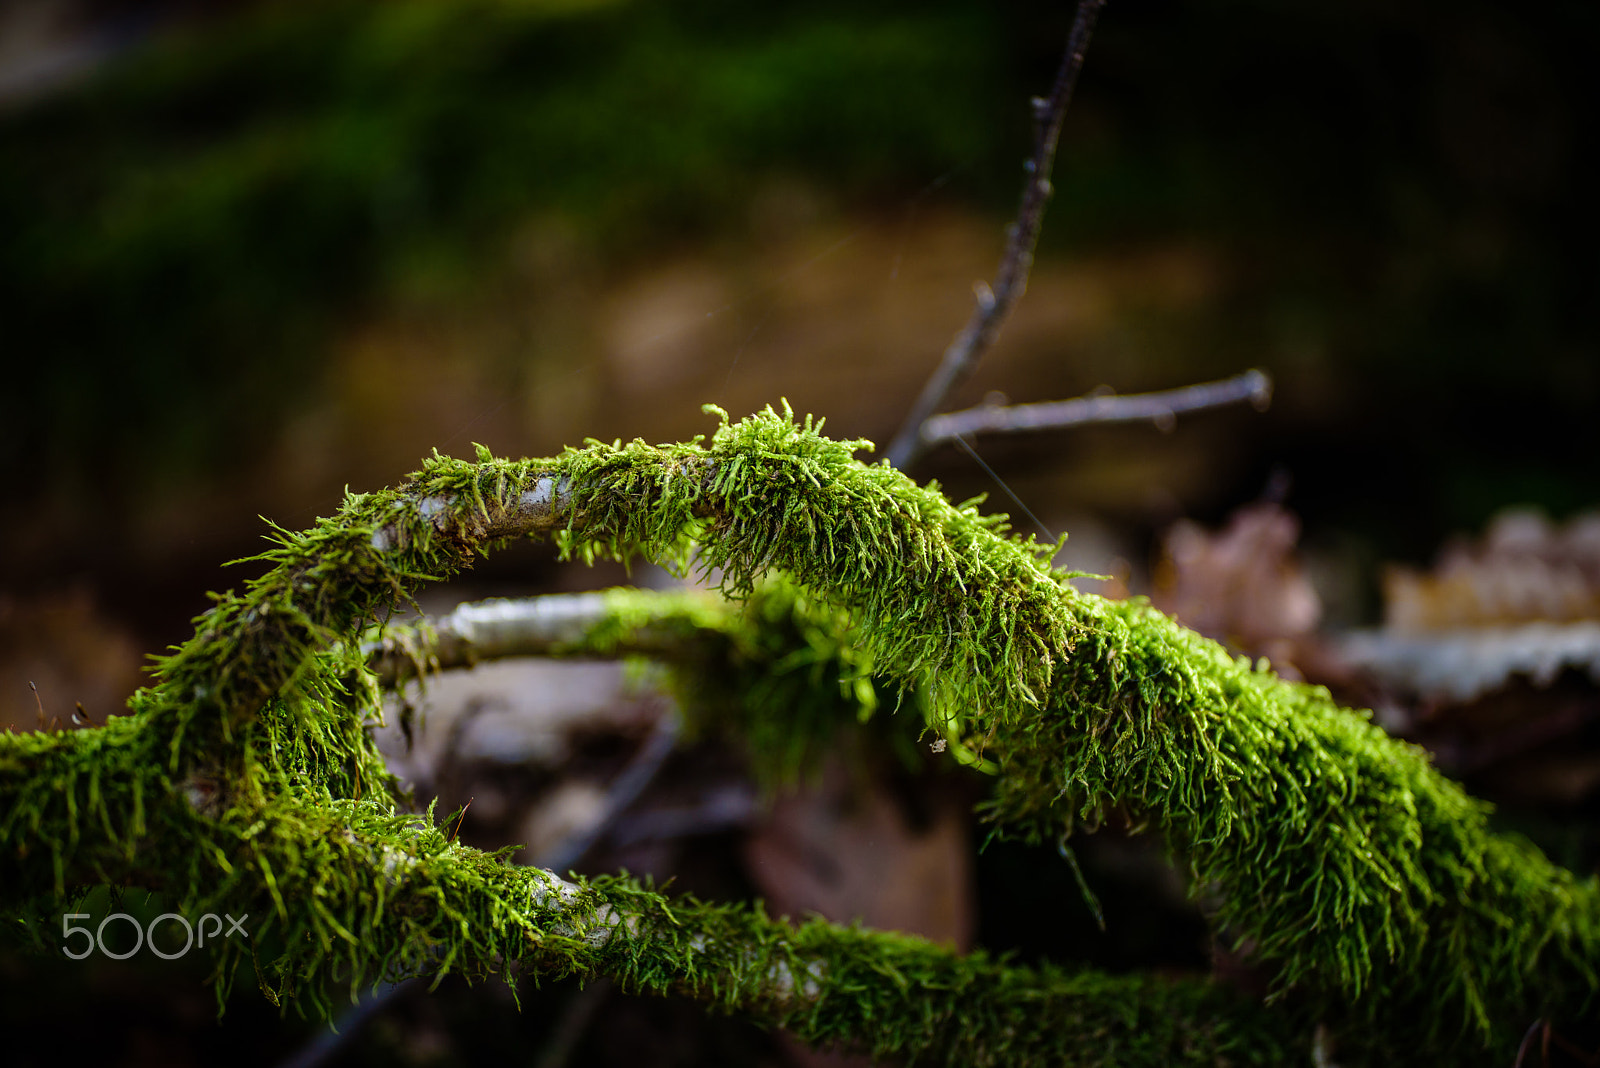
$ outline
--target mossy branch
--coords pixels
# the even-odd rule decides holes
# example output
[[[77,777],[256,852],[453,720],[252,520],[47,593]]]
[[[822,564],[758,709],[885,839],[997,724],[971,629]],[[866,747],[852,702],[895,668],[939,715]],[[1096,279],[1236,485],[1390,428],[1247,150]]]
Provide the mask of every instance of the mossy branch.
[[[865,466],[815,426],[769,410],[689,445],[593,444],[549,460],[433,459],[400,489],[349,498],[340,514],[299,535],[278,531],[267,574],[218,602],[123,718],[95,731],[0,738],[0,874],[12,902],[36,907],[89,883],[136,882],[191,904],[233,895],[270,906],[281,948],[261,966],[287,993],[444,968],[504,972],[521,960],[539,974],[611,974],[635,989],[686,991],[794,1028],[802,1036],[965,1063],[1048,1063],[1127,1039],[1125,1064],[1174,1058],[1278,1061],[1287,1029],[1326,1019],[1352,1048],[1503,1050],[1535,1015],[1577,1017],[1593,1007],[1600,933],[1600,892],[1522,842],[1489,832],[1485,808],[1435,772],[1419,749],[1396,742],[1318,689],[1283,682],[1140,605],[1079,594],[1047,565],[1052,551],[882,465]],[[625,881],[571,884],[450,843],[428,822],[395,813],[392,784],[364,728],[378,713],[376,677],[364,666],[363,631],[428,578],[449,574],[508,537],[549,536],[570,556],[648,557],[681,570],[694,557],[735,595],[750,596],[768,571],[780,571],[811,599],[796,612],[852,648],[855,667],[914,691],[928,721],[958,751],[999,771],[988,815],[1013,833],[1052,838],[1115,813],[1162,832],[1218,907],[1216,922],[1275,975],[1280,1008],[1271,1015],[1209,987],[1012,969],[898,937],[809,925],[796,932],[749,912],[669,900]]]

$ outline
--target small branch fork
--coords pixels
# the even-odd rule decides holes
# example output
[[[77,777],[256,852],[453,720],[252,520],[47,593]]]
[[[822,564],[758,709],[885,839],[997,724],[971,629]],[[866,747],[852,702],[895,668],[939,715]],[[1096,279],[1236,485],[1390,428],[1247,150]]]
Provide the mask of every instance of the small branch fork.
[[[1011,406],[988,405],[946,415],[935,415],[952,390],[970,378],[1025,292],[1046,207],[1053,190],[1050,178],[1063,122],[1103,0],[1079,0],[1063,59],[1049,98],[1034,98],[1035,136],[1033,153],[1023,164],[1027,176],[1016,218],[1008,229],[1006,245],[992,286],[978,282],[976,305],[966,326],[953,340],[885,453],[890,465],[905,470],[936,446],[981,434],[1065,428],[1105,422],[1150,421],[1164,431],[1171,430],[1176,413],[1224,406],[1248,400],[1259,410],[1265,410],[1271,399],[1271,379],[1256,369],[1230,379],[1162,392],[1121,397],[1093,395],[1072,400]]]
[[[886,453],[891,465],[904,470],[926,450],[919,433],[922,423],[940,407],[951,390],[969,378],[994,341],[1011,310],[1025,292],[1044,211],[1052,192],[1050,179],[1060,132],[1095,22],[1105,0],[1079,0],[1067,47],[1049,98],[1034,98],[1035,136],[1033,153],[1023,166],[1027,177],[1016,221],[1009,227],[1006,246],[992,287],[979,283],[976,305],[968,323],[948,347],[935,374],[929,380]]]

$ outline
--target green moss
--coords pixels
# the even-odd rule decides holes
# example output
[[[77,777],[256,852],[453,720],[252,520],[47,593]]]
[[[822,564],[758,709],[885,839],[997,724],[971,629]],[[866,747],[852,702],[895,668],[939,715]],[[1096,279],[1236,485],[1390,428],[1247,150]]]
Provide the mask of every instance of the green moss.
[[[547,460],[433,459],[399,489],[348,498],[339,514],[304,533],[276,532],[268,573],[212,607],[125,717],[94,731],[0,737],[0,880],[11,903],[49,921],[49,906],[87,885],[123,882],[160,889],[189,908],[226,901],[265,917],[254,965],[275,996],[326,1012],[330,990],[416,973],[612,975],[634,990],[682,992],[795,1029],[801,1036],[957,1063],[1281,1063],[1320,1020],[1354,1053],[1429,1049],[1456,1058],[1501,1057],[1535,1016],[1579,1017],[1593,1008],[1600,913],[1596,883],[1556,867],[1525,842],[1488,832],[1484,807],[1435,772],[1419,749],[1392,740],[1319,690],[1278,680],[1136,602],[1114,603],[1076,592],[1046,564],[1052,550],[881,465],[865,466],[810,423],[770,411],[721,426],[709,445],[595,444]],[[701,658],[680,664],[686,678],[714,676],[730,663],[747,724],[799,712],[792,730],[751,734],[780,772],[795,767],[816,725],[872,712],[880,684],[905,687],[934,729],[999,772],[988,814],[1010,833],[1050,838],[1117,813],[1164,834],[1217,907],[1215,923],[1275,977],[1272,1011],[1204,985],[1018,969],[906,938],[809,924],[794,932],[751,911],[670,899],[622,879],[574,885],[455,844],[429,818],[403,814],[365,726],[379,714],[377,686],[361,655],[363,633],[426,579],[452,573],[505,538],[547,535],[571,556],[650,559],[711,570],[748,610],[736,618],[678,596],[613,595],[614,612],[583,641],[619,649],[644,626],[708,635]],[[245,950],[229,946],[217,973],[224,984]]]

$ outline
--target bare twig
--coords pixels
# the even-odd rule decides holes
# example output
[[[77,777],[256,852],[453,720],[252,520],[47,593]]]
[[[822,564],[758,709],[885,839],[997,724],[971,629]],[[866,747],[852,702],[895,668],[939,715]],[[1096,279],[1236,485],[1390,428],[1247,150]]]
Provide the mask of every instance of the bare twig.
[[[516,600],[494,599],[460,605],[450,613],[426,623],[392,626],[383,639],[366,646],[368,662],[384,687],[395,688],[424,669],[441,670],[469,667],[481,661],[521,657],[558,655],[563,649],[580,645],[585,634],[613,610],[604,592],[554,594]],[[615,648],[616,655],[643,654],[671,659],[694,642],[669,621],[660,626],[647,624],[633,629]],[[662,595],[663,606],[676,597],[676,602],[686,613],[692,610],[696,594]]]
[[[422,774],[416,777],[415,786],[422,796],[438,796],[455,792],[462,762],[461,753],[468,731],[478,718],[494,707],[494,703],[479,696],[468,701],[462,711],[452,719],[444,740],[438,760]]]
[[[695,804],[684,806],[651,808],[618,822],[606,837],[613,847],[625,848],[640,843],[707,835],[750,826],[760,810],[759,799],[748,784],[734,783],[712,788]]]
[[[993,404],[930,417],[922,424],[919,434],[923,450],[974,435],[1025,432],[1114,422],[1151,421],[1162,430],[1170,430],[1177,413],[1213,408],[1249,401],[1261,411],[1270,403],[1272,384],[1268,376],[1257,369],[1227,379],[1159,392],[1121,396],[1113,394],[1093,395],[1062,401],[1003,406]]]
[[[1009,485],[981,457],[965,438],[957,437],[956,441],[967,453],[1003,490],[1041,531],[1045,535],[1047,542],[1056,542],[1056,537],[1050,530],[1028,507]]]
[[[1587,1068],[1592,1068],[1600,1058],[1600,1054],[1591,1054],[1579,1047],[1575,1043],[1556,1032],[1547,1026],[1547,1041]]]
[[[904,469],[927,449],[919,432],[925,420],[938,410],[951,390],[967,379],[995,340],[1007,316],[1025,291],[1045,207],[1052,192],[1050,177],[1062,125],[1095,21],[1105,0],[1079,0],[1067,47],[1049,98],[1034,98],[1035,136],[1033,153],[1023,166],[1027,176],[1017,217],[1008,230],[1006,246],[992,287],[979,283],[976,305],[968,323],[948,347],[939,366],[922,391],[886,454],[891,466]]]
[[[1522,1068],[1524,1059],[1530,1044],[1541,1027],[1546,1024],[1542,1017],[1534,1020],[1525,1033],[1521,1042],[1512,1068]]]
[[[650,736],[608,787],[599,817],[587,828],[554,845],[536,860],[536,866],[559,872],[568,869],[582,859],[596,843],[610,831],[620,815],[629,809],[656,777],[677,746],[680,723],[676,708],[669,707],[663,710]]]

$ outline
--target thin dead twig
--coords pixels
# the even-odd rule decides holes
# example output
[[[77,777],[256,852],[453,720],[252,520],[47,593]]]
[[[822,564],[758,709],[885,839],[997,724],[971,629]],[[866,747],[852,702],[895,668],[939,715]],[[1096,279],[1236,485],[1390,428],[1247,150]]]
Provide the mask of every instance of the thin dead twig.
[[[621,815],[632,806],[655,779],[671,755],[676,751],[680,732],[680,719],[676,706],[663,708],[652,732],[627,765],[608,786],[600,815],[587,829],[573,834],[550,849],[536,860],[536,866],[560,872],[578,863],[602,838],[606,837]]]
[[[1063,122],[1095,21],[1105,0],[1079,0],[1067,47],[1049,98],[1034,98],[1035,134],[1034,151],[1024,165],[1027,177],[1016,219],[1008,229],[1006,246],[992,287],[979,283],[976,304],[968,323],[947,348],[940,365],[923,390],[886,453],[890,465],[904,470],[926,450],[920,432],[923,423],[941,406],[951,390],[967,379],[992,345],[1010,311],[1024,294],[1044,213],[1052,191],[1050,176]]]
[[[1113,394],[1092,395],[1061,401],[1013,405],[988,404],[952,413],[931,416],[922,423],[919,434],[923,450],[976,435],[1017,433],[1101,423],[1150,421],[1164,431],[1172,429],[1176,414],[1247,402],[1264,411],[1271,400],[1272,380],[1262,371],[1251,370],[1230,378],[1166,391],[1121,396]]]

